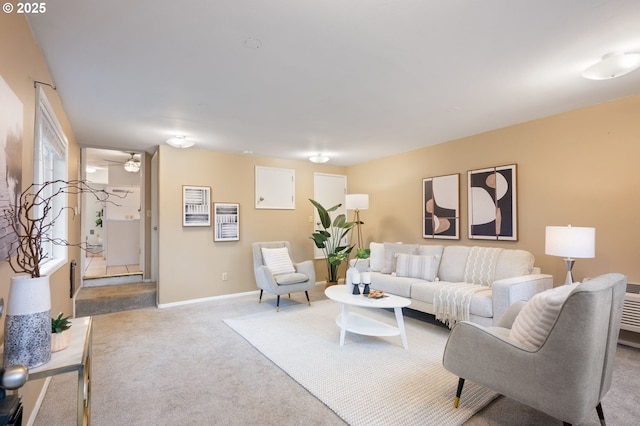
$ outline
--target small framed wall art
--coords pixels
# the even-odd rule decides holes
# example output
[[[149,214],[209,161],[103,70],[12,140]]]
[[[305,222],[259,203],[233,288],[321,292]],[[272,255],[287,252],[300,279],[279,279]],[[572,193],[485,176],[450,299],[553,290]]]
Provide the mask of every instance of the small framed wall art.
[[[459,201],[459,174],[451,174],[451,175],[432,177],[423,179],[423,198],[422,202],[423,234],[423,238],[456,239],[460,238],[459,232],[460,224]]]
[[[475,239],[500,240],[517,241],[517,187],[516,164],[508,165],[468,171],[468,207],[469,239]]]
[[[183,185],[183,226],[211,226],[211,188],[207,186],[189,186]]]
[[[239,240],[239,203],[214,203],[214,241],[235,241]]]

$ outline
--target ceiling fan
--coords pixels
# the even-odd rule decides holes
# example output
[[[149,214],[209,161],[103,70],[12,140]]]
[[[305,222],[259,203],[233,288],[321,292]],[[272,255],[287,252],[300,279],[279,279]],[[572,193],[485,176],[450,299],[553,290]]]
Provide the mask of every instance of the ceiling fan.
[[[133,173],[137,173],[140,169],[141,165],[140,161],[134,158],[135,153],[130,153],[131,157],[124,163],[124,169],[128,172]]]
[[[127,152],[131,156],[125,161],[118,161],[111,159],[104,158],[104,161],[111,163],[121,164],[127,172],[136,173],[140,170],[141,164],[140,160],[136,159],[135,156],[136,154],[133,152]]]

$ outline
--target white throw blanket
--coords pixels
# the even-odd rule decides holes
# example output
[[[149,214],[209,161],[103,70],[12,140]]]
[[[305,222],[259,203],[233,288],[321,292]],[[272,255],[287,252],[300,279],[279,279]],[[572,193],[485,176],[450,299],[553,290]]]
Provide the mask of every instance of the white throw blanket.
[[[488,286],[464,283],[456,283],[442,286],[434,295],[435,318],[452,328],[458,321],[469,321],[469,310],[471,298],[476,292],[486,290]]]

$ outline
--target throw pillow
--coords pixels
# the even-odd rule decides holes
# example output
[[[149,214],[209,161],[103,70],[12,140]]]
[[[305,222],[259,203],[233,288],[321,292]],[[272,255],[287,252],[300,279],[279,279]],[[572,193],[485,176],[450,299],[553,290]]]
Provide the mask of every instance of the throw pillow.
[[[565,285],[550,289],[535,295],[527,302],[518,315],[515,320],[510,331],[510,337],[531,350],[535,350],[539,348],[545,340],[549,332],[554,324],[565,301],[573,289],[574,289],[580,284]]]
[[[399,253],[397,257],[396,276],[401,277],[419,278],[429,281],[434,281],[437,273],[437,267],[439,263],[439,256],[418,255],[414,255]]]
[[[268,248],[262,247],[261,249],[264,263],[269,269],[273,275],[288,273],[294,273],[295,269],[289,255],[287,247],[273,248]]]
[[[369,260],[370,270],[373,272],[380,272],[384,267],[384,257],[385,259],[384,243],[370,242],[370,255]]]
[[[396,256],[398,253],[413,254],[417,251],[418,245],[416,244],[388,243],[384,243],[385,257],[385,261],[384,266],[380,272],[384,274],[390,274],[396,271]]]

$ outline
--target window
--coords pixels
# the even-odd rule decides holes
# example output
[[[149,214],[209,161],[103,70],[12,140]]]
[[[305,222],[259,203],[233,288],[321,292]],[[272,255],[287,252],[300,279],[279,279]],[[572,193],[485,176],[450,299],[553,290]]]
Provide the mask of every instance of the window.
[[[38,86],[36,96],[36,102],[37,106],[35,128],[34,155],[34,183],[39,184],[49,181],[58,180],[67,180],[67,139],[43,90]],[[50,239],[67,239],[67,219],[66,210],[67,202],[66,197],[60,196],[53,199],[51,215],[63,211],[51,230]],[[43,246],[47,254],[47,258],[43,265],[42,274],[50,274],[66,262],[67,252],[66,247],[47,242]],[[45,196],[52,194],[55,188],[51,188]]]

